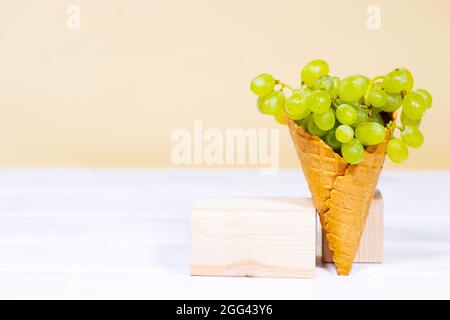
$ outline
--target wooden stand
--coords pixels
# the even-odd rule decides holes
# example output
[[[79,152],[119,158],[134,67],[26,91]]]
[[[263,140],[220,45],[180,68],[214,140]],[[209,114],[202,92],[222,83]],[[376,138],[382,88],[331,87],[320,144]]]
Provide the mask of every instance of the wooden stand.
[[[354,262],[359,263],[379,263],[383,262],[383,202],[382,195],[378,189],[375,194],[369,210],[369,213],[358,251]],[[322,256],[324,262],[332,262],[332,254],[329,250],[325,235],[323,232],[322,239]]]
[[[315,273],[316,253],[315,243],[316,233],[316,214],[310,198],[219,198],[217,199],[199,199],[195,201],[191,216],[191,259],[190,266],[192,275],[264,277],[286,277],[313,278]]]

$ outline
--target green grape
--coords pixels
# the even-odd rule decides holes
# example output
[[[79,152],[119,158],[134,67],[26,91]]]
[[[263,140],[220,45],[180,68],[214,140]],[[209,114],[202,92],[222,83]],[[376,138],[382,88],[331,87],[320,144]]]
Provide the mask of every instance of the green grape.
[[[322,76],[315,81],[314,88],[316,90],[323,90],[329,93],[332,89],[334,84],[333,79],[333,78],[327,75],[323,75],[325,76]]]
[[[302,90],[301,92],[295,91],[286,101],[285,110],[286,114],[290,119],[297,120],[303,119],[307,117],[311,112],[306,103],[307,97],[310,94]]]
[[[310,110],[316,113],[324,113],[329,110],[329,109],[331,105],[331,99],[328,93],[325,92],[320,90],[318,90],[313,92],[308,96],[307,101],[307,105]]]
[[[430,93],[427,90],[423,89],[417,89],[413,91],[419,94],[420,94],[425,101],[426,107],[427,109],[431,108],[432,104],[432,97]]]
[[[322,60],[313,60],[305,65],[302,70],[301,73],[301,78],[304,83],[309,87],[311,88],[315,85],[316,80],[323,76],[328,74],[329,70],[329,66],[328,66],[327,62],[326,62]]]
[[[382,117],[378,111],[374,110],[372,110],[372,116],[368,119],[374,122],[376,122],[384,126],[384,121]]]
[[[403,68],[398,68],[399,71],[403,71],[407,75],[408,79],[408,84],[406,90],[407,92],[411,91],[414,85],[414,79],[412,74],[407,68],[401,67]]]
[[[387,149],[387,153],[390,159],[395,163],[401,163],[405,161],[408,157],[409,153],[407,148],[403,141],[397,138],[393,138],[388,142]]]
[[[355,136],[359,141],[365,145],[375,145],[381,143],[386,137],[386,130],[384,126],[376,122],[363,122],[356,128],[355,132]]]
[[[370,93],[369,96],[369,103],[376,108],[380,108],[384,107],[387,101],[387,93],[383,90],[380,88],[373,88]]]
[[[359,107],[354,107],[357,113],[357,117],[355,122],[351,123],[351,125],[352,127],[356,127],[360,124],[367,121],[368,119],[368,110],[365,108],[360,107],[358,106]]]
[[[410,125],[419,127],[422,119],[416,120],[411,119],[405,115],[403,111],[402,111],[400,116],[400,120],[403,125],[405,126]]]
[[[257,105],[258,109],[262,114],[266,114],[265,109],[264,111],[263,101],[263,97],[258,97],[257,101]]]
[[[410,147],[414,148],[418,148],[422,146],[424,141],[424,137],[421,131],[415,126],[407,125],[401,133],[401,137],[404,143],[405,143]]]
[[[324,113],[320,113],[322,114],[317,113],[313,113],[313,117],[316,124],[321,130],[327,131],[333,128],[335,124],[335,117],[334,113],[332,109],[327,109],[329,110]]]
[[[265,73],[266,74],[261,74],[255,77],[251,82],[250,86],[253,93],[259,96],[263,96],[271,92],[274,88],[276,84],[276,80],[275,79],[272,75]]]
[[[347,125],[351,125],[353,123],[357,120],[358,114],[354,107],[348,104],[342,104],[337,107],[336,112],[336,116],[339,121],[343,124]]]
[[[338,92],[339,96],[346,101],[351,102],[359,101],[359,100],[364,94],[367,87],[369,83],[368,79],[364,76],[360,75],[353,75],[342,79],[339,85]]]
[[[340,82],[340,79],[337,77],[332,77],[333,83],[332,89],[328,92],[333,99],[337,97],[338,95],[338,90]]]
[[[402,102],[403,107],[402,109],[406,116],[411,119],[416,120],[417,120],[421,119],[426,109],[426,104],[424,98],[419,93],[415,92],[409,92],[403,99],[403,104]]]
[[[381,109],[382,111],[389,112],[393,112],[399,108],[400,108],[402,102],[402,98],[400,94],[387,94],[387,99],[386,103]]]
[[[354,133],[353,129],[350,126],[343,124],[336,128],[335,135],[337,140],[342,143],[347,143],[354,137]]]
[[[335,134],[335,130],[332,130],[328,132],[325,137],[325,142],[329,145],[335,150],[337,150],[341,147],[341,143],[337,140]]]
[[[276,113],[275,112],[274,117],[277,122],[282,125],[286,125],[287,124],[286,117],[285,113],[284,113],[283,109],[278,109]]]
[[[372,85],[372,89],[382,89],[382,82],[374,82]]]
[[[316,124],[313,117],[311,115],[308,119],[307,126],[308,132],[314,135],[321,137],[325,135],[326,133],[326,131],[319,128]]]
[[[403,70],[401,70],[397,69],[387,74],[383,81],[382,87],[389,93],[399,93],[402,91],[406,91],[410,88],[412,88],[411,79],[409,78],[407,73]]]
[[[265,114],[275,115],[277,113],[281,111],[279,110],[283,110],[285,103],[286,99],[284,94],[280,91],[273,91],[263,97],[261,105],[262,104],[261,108]]]
[[[352,138],[348,143],[342,144],[341,148],[341,152],[344,159],[344,160],[350,164],[357,164],[363,160],[364,158],[364,148],[360,141],[354,138]]]

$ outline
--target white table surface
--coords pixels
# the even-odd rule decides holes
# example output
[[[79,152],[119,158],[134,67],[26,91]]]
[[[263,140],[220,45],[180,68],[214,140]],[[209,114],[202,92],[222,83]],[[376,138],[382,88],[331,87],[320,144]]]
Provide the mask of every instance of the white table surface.
[[[385,200],[385,262],[380,265],[356,265],[350,277],[337,277],[332,265],[318,264],[316,279],[287,279],[190,277],[188,268],[189,250],[189,215],[193,198],[197,196],[308,196],[307,187],[300,170],[284,171],[272,176],[261,176],[257,170],[91,170],[87,169],[57,170],[0,170],[0,299],[46,298],[189,299],[285,299],[332,298],[450,298],[450,210],[447,205],[450,198],[450,172],[383,172],[379,184]]]

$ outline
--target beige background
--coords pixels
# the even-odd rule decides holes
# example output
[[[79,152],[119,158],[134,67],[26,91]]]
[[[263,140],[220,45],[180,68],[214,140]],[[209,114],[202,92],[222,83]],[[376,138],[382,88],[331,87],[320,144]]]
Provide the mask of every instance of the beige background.
[[[249,79],[259,72],[270,72],[290,83],[298,82],[300,67],[309,60],[320,57],[328,61],[334,74],[342,76],[358,72],[373,76],[403,65],[414,73],[417,85],[429,89],[434,96],[434,107],[426,116],[422,128],[426,137],[425,147],[411,153],[409,161],[404,166],[386,165],[391,168],[450,169],[450,85],[450,0],[338,1],[188,0],[70,1],[50,0],[32,1],[2,1],[0,15],[0,166],[127,166],[170,166],[171,132],[176,128],[192,128],[192,120],[201,119],[206,127],[225,128],[276,128],[277,123],[256,113],[255,97],[249,92]],[[281,128],[281,165],[287,167],[297,167],[297,160],[285,128]],[[81,6],[81,30],[71,31],[66,28],[66,8],[71,2]],[[366,9],[372,3],[381,7],[381,30],[368,30],[366,26]]]

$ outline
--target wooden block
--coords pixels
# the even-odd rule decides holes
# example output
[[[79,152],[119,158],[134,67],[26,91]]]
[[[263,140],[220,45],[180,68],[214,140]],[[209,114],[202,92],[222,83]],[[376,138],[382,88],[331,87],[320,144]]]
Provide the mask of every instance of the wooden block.
[[[199,199],[195,201],[191,215],[191,257],[190,266],[192,275],[221,276],[272,277],[287,277],[310,278],[315,276],[316,252],[315,246],[316,228],[315,211],[311,199],[307,198],[217,198],[213,199]]]
[[[362,236],[359,249],[356,255],[354,263],[379,263],[383,262],[383,229],[384,225],[383,220],[383,201],[382,196],[379,190],[376,190],[373,200],[370,207],[365,229]],[[328,247],[327,241],[324,233],[322,231],[322,257],[324,262],[332,262],[332,255]]]

